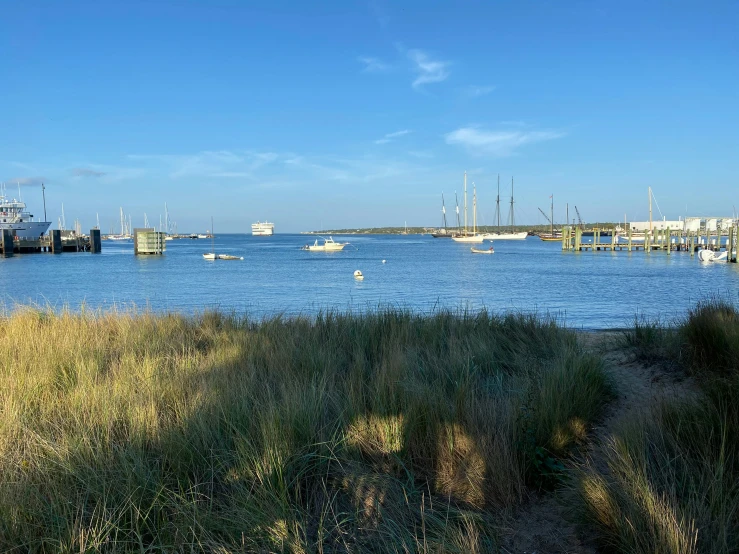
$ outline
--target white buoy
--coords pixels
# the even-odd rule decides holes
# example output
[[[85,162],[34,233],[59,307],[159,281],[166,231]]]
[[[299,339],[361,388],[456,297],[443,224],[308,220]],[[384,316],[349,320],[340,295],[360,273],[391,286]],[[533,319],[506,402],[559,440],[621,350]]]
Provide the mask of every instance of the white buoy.
[[[385,264],[386,262],[385,258],[384,260],[383,258],[382,263]]]
[[[354,275],[355,279],[359,280],[363,280],[365,278],[360,270],[355,270]]]

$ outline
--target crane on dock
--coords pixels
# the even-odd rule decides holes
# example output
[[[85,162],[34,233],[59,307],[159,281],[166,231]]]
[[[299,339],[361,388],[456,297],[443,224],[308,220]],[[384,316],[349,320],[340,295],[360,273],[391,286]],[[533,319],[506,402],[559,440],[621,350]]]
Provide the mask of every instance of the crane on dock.
[[[580,228],[583,228],[583,222],[581,218],[580,213],[576,205],[575,204],[575,209],[577,216],[578,220],[578,224]]]

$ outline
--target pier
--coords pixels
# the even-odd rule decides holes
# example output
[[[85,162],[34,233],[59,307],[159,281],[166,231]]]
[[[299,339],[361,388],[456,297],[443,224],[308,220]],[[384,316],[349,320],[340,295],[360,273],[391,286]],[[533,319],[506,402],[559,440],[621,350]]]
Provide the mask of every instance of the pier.
[[[603,251],[636,251],[641,250],[648,253],[655,251],[665,252],[669,255],[673,252],[689,252],[692,257],[698,250],[710,250],[716,252],[723,250],[727,252],[727,261],[737,263],[737,250],[739,246],[739,224],[735,223],[724,231],[718,229],[714,231],[707,230],[687,231],[680,229],[654,229],[652,233],[647,232],[637,239],[634,232],[630,229],[624,234],[618,235],[614,229],[594,229],[592,241],[588,242],[583,241],[583,230],[577,226],[565,226],[562,230],[562,251],[590,251],[594,252]],[[607,236],[607,240],[602,239]]]
[[[101,251],[100,229],[92,229],[89,236],[82,235],[69,231],[52,230],[48,234],[32,239],[15,236],[10,229],[4,229],[0,234],[0,253],[4,256],[11,256],[15,254],[48,253],[77,252],[89,252],[96,253]]]

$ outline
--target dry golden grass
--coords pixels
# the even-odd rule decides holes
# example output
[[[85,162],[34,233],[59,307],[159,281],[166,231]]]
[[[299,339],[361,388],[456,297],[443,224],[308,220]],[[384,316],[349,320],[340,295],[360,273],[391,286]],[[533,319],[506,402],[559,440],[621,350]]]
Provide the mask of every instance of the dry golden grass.
[[[551,323],[526,316],[496,317],[486,313],[420,315],[390,310],[363,315],[323,314],[315,318],[272,319],[256,322],[211,312],[195,318],[145,313],[55,313],[29,309],[11,314],[0,321],[0,550],[79,552],[169,550],[236,552],[370,552],[496,552],[498,513],[519,503],[538,478],[541,456],[564,456],[597,415],[610,393],[599,360],[580,351],[574,336]]]

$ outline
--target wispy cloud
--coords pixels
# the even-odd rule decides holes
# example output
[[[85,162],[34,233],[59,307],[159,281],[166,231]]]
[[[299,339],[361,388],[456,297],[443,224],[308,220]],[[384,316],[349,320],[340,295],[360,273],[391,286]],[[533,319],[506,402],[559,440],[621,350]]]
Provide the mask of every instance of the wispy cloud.
[[[383,138],[375,140],[374,143],[379,145],[380,144],[384,144],[388,143],[392,141],[396,138],[412,133],[412,130],[402,130],[391,133],[386,134]]]
[[[21,186],[39,186],[48,180],[43,176],[34,176],[28,177],[17,177],[11,178],[4,180],[6,186],[20,185]]]
[[[390,69],[390,65],[386,63],[375,57],[359,57],[358,61],[365,64],[363,71],[369,73],[382,72],[386,71]]]
[[[76,177],[101,177],[106,175],[106,172],[84,167],[76,167],[71,170],[72,175]]]
[[[412,84],[413,88],[417,89],[425,84],[441,82],[447,79],[450,73],[449,70],[450,62],[431,59],[427,53],[418,49],[412,49],[407,52],[408,57],[414,64],[413,70],[418,75]]]
[[[552,140],[566,136],[563,132],[550,130],[538,131],[520,131],[516,130],[490,131],[484,130],[474,127],[463,127],[448,133],[445,137],[447,144],[460,145],[474,153],[491,155],[501,157],[513,155],[517,149],[526,145]]]
[[[496,87],[491,85],[485,86],[470,85],[463,90],[463,95],[469,98],[474,98],[484,96],[494,91]]]
[[[253,177],[255,171],[262,167],[278,160],[278,154],[270,152],[236,151],[221,150],[217,151],[205,151],[188,155],[129,155],[128,159],[151,163],[155,165],[163,166],[168,169],[170,178],[175,179],[194,177],[247,178]]]

